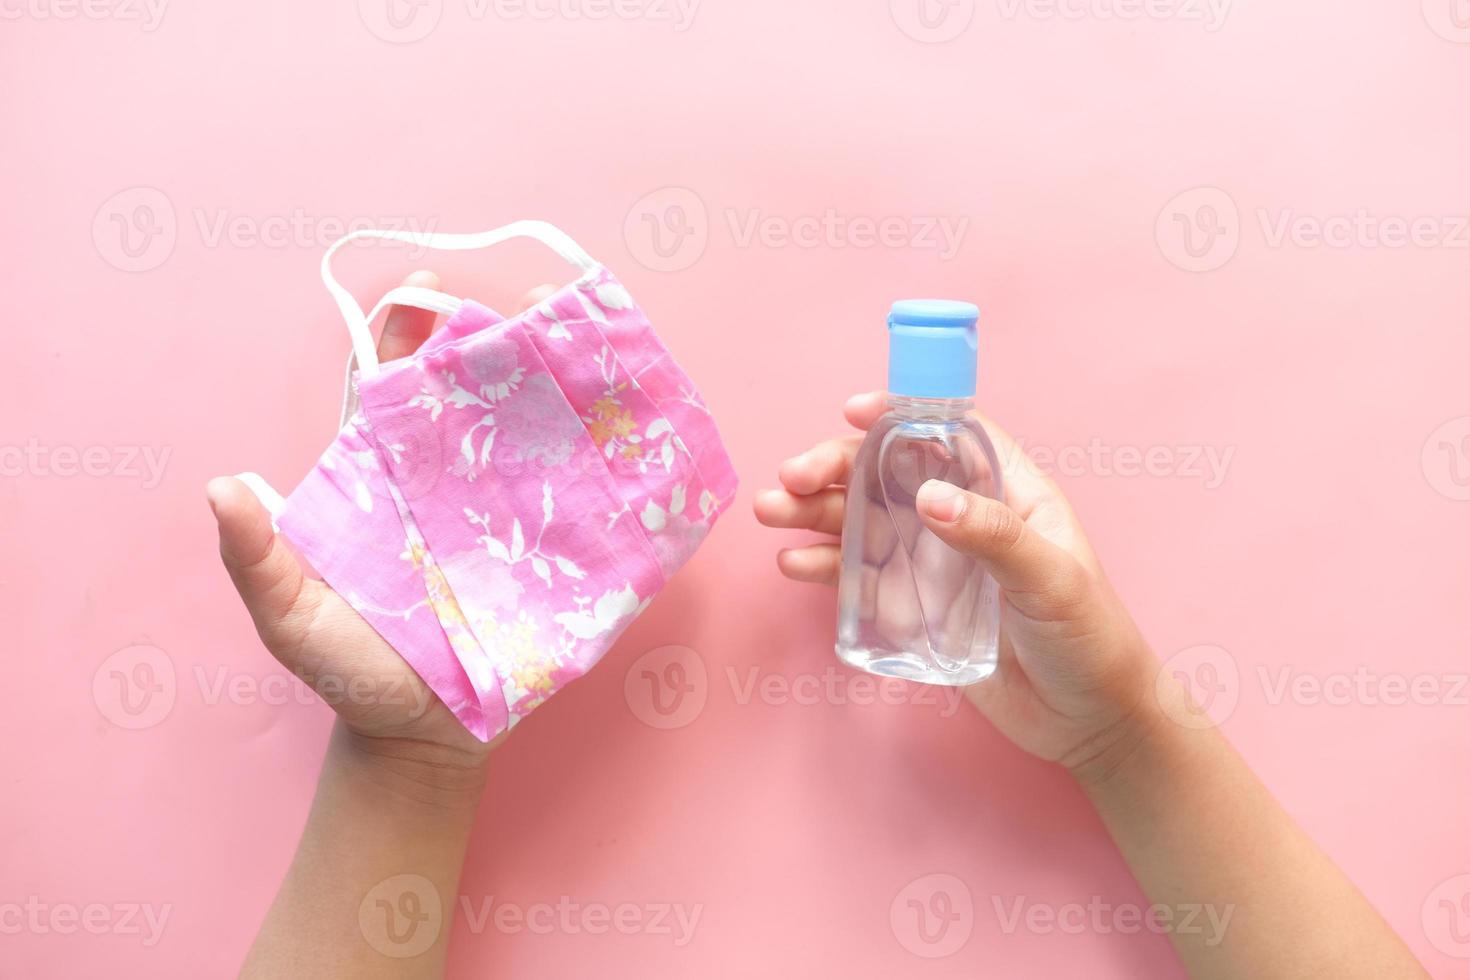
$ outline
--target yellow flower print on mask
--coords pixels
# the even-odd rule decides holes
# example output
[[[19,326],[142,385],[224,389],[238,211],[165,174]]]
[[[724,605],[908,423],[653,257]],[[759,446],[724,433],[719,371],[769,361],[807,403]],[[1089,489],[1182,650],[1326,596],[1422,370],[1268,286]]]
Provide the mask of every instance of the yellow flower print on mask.
[[[529,696],[537,704],[555,691],[554,673],[559,665],[555,655],[537,646],[536,635],[539,631],[539,624],[522,610],[513,621],[502,623],[489,619],[481,624],[481,631],[499,661],[505,665],[505,673],[514,689],[512,700],[517,702]]]
[[[633,433],[637,427],[637,423],[632,414],[620,401],[617,394],[627,385],[619,385],[595,401],[590,408],[592,418],[583,419],[587,424],[588,432],[599,449],[604,448],[608,442],[625,438]]]

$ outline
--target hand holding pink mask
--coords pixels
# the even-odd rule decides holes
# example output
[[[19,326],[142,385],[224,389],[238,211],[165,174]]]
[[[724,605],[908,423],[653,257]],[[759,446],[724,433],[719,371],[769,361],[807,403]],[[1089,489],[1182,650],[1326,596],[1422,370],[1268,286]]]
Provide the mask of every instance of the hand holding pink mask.
[[[509,727],[594,664],[696,548],[734,496],[737,479],[707,408],[621,284],[562,232],[543,222],[526,221],[479,235],[362,231],[338,241],[323,259],[323,278],[347,318],[356,364],[340,434],[299,487],[284,499],[255,474],[242,475],[295,547],[413,668],[472,734],[485,741]],[[413,286],[393,290],[367,316],[330,274],[330,258],[347,242],[369,236],[443,249],[478,249],[520,236],[540,240],[579,269],[580,277],[534,307],[509,320],[472,301]],[[391,304],[415,306],[449,315],[443,327],[411,358],[379,365],[369,324]]]

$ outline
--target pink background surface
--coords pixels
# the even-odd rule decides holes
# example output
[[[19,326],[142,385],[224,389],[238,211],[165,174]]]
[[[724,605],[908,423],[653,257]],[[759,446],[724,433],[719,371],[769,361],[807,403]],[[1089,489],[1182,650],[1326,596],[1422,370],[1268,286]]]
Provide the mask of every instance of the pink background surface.
[[[220,568],[202,487],[208,477],[251,467],[289,488],[332,436],[347,337],[315,271],[333,222],[398,219],[464,232],[530,216],[557,221],[625,280],[711,403],[745,482],[741,502],[690,566],[593,674],[547,705],[498,753],[462,887],[471,904],[678,905],[701,912],[691,943],[660,934],[475,933],[457,908],[451,963],[455,976],[1173,976],[1180,972],[1165,937],[1099,928],[1006,931],[996,907],[1147,903],[1080,795],[1063,774],[1012,749],[973,712],[925,704],[869,705],[832,659],[833,596],[781,581],[771,555],[790,536],[757,528],[747,505],[784,457],[841,428],[841,398],[882,383],[886,304],[912,294],[971,298],[983,305],[982,403],[1029,444],[1059,451],[1163,448],[1152,476],[1094,460],[1058,474],[1158,653],[1194,668],[1208,645],[1225,729],[1295,816],[1349,872],[1437,976],[1470,976],[1470,870],[1465,596],[1470,585],[1470,418],[1467,248],[1470,46],[1444,3],[1235,2],[1212,31],[1193,2],[1130,21],[1100,16],[1114,7],[960,2],[926,35],[907,0],[705,0],[685,28],[649,0],[640,19],[533,18],[457,0],[431,0],[394,36],[378,2],[169,5],[151,31],[117,4],[66,20],[63,0],[4,7],[0,271],[11,369],[0,389],[7,695],[0,721],[0,906],[109,907],[101,936],[0,919],[4,974],[200,977],[234,971],[290,856],[310,798],[331,713],[280,682]],[[343,275],[365,301],[424,264],[443,270],[448,288],[501,306],[560,268],[529,245],[446,260],[364,249],[345,256]],[[969,222],[955,255],[834,232],[820,248],[740,235],[752,211],[786,224],[830,210],[846,219]],[[651,727],[634,663],[671,644],[706,670],[673,729]],[[974,909],[954,955],[929,960],[904,910],[935,884]],[[162,685],[135,731],[108,681],[142,657]],[[1330,683],[1361,668],[1369,679],[1337,704],[1275,692],[1282,675]],[[158,941],[128,932],[112,910],[132,904],[170,912]],[[654,250],[647,219],[694,230],[666,259]],[[157,486],[126,464],[131,446],[169,457]],[[1352,217],[1345,240],[1313,245],[1310,223]],[[90,475],[65,476],[66,448],[100,447]],[[1193,452],[1233,453],[1222,481],[1200,474]],[[1436,693],[1397,705],[1394,676]],[[1418,220],[1418,240],[1392,248],[1393,224]],[[117,217],[164,233],[123,239]]]

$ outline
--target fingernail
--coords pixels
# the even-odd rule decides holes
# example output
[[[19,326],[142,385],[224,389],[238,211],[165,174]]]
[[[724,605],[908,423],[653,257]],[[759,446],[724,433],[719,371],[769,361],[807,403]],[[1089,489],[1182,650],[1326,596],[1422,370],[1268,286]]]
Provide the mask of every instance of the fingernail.
[[[921,486],[916,497],[918,505],[923,513],[935,520],[947,523],[953,523],[960,519],[964,511],[966,501],[962,491],[950,484],[937,480],[929,480]]]
[[[205,488],[205,492],[206,498],[212,512],[217,518],[218,514],[218,506],[219,484],[223,478],[217,477],[208,481]]]

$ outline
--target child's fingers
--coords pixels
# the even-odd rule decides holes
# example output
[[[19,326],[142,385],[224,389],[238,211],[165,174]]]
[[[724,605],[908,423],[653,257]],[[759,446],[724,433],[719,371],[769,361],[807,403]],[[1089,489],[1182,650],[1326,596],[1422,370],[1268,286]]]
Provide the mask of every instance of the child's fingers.
[[[1089,596],[1089,579],[1078,560],[1028,526],[1019,514],[1004,503],[959,489],[935,479],[922,484],[917,495],[917,510],[924,523],[938,538],[957,550],[981,560],[1018,610],[1038,622],[1072,618]]]
[[[826,441],[801,454],[782,463],[778,471],[781,482],[791,493],[801,495],[813,494],[829,485],[846,483],[860,443],[857,436]]]
[[[390,308],[378,346],[379,361],[385,362],[412,355],[431,333],[437,316],[434,312],[407,306],[394,305]],[[439,277],[431,271],[418,271],[410,274],[401,285],[433,289],[437,289],[440,283]]]
[[[866,431],[887,411],[887,397],[884,391],[873,391],[851,396],[844,405],[844,415],[849,424]]]
[[[836,586],[840,569],[840,548],[837,544],[824,543],[798,548],[781,550],[777,556],[778,566],[783,575],[796,581]]]
[[[830,534],[841,534],[845,508],[845,491],[838,487],[826,487],[814,494],[799,497],[785,490],[766,490],[758,492],[754,501],[755,515],[761,523],[774,528],[804,529]]]
[[[263,639],[274,649],[273,638],[278,638],[283,624],[299,609],[312,583],[306,579],[297,560],[273,528],[268,514],[248,488],[237,479],[227,477],[214,479],[208,484],[207,495],[218,524],[222,560]]]
[[[985,429],[995,448],[1002,467],[1007,500],[1023,515],[1029,514],[1039,501],[1049,496],[1061,496],[1054,484],[1030,459],[1015,439],[991,419],[974,413]],[[851,396],[844,406],[844,414],[848,422],[858,429],[867,430],[887,411],[887,394],[881,390]]]

